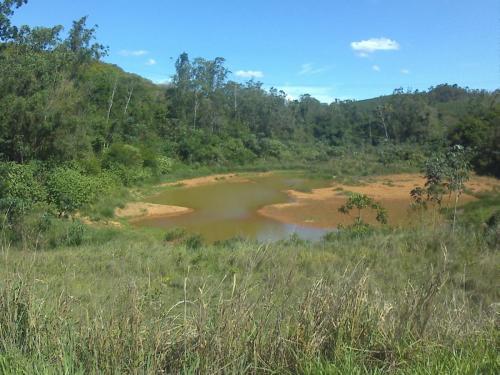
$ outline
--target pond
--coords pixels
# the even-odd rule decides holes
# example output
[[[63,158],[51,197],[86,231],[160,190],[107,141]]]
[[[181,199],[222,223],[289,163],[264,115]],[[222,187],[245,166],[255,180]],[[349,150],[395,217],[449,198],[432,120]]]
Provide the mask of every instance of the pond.
[[[251,175],[235,181],[223,180],[210,184],[191,187],[169,187],[159,194],[146,199],[150,203],[172,205],[193,208],[193,212],[177,216],[144,218],[136,221],[134,225],[169,229],[167,228],[184,227],[188,232],[201,234],[207,241],[211,242],[228,239],[237,236],[265,242],[289,238],[294,232],[302,239],[316,240],[335,228],[320,228],[284,223],[261,215],[258,211],[262,207],[274,204],[290,202],[292,200],[285,191],[291,189],[301,191],[308,191],[314,188],[323,187],[328,184],[325,180],[304,178],[300,173],[275,173],[268,175]]]

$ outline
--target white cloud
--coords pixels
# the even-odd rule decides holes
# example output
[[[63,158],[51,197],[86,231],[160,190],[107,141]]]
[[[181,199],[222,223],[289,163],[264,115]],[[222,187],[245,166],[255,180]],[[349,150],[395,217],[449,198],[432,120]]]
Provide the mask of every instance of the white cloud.
[[[326,103],[332,103],[335,99],[332,87],[324,86],[305,86],[285,85],[278,88],[284,91],[287,95],[287,99],[292,100],[299,99],[301,95],[308,94],[321,102]]]
[[[246,70],[240,70],[235,73],[236,76],[244,78],[262,78],[264,75],[262,71]]]
[[[149,52],[145,50],[121,50],[119,53],[120,55],[128,57],[129,56],[135,56],[135,57],[139,56],[143,56],[148,54]]]
[[[329,69],[327,68],[329,67],[323,67],[315,68],[313,63],[306,63],[301,66],[301,69],[298,74],[301,75],[312,75],[321,73]]]
[[[401,74],[406,74],[404,75],[410,74],[410,71],[407,69],[401,69]]]
[[[172,78],[168,76],[160,75],[153,75],[151,76],[147,76],[145,77],[153,82],[153,83],[158,84],[169,84],[172,82]]]
[[[151,58],[152,59],[149,59],[146,63],[146,65],[151,66],[156,65],[157,63],[157,61],[156,60]]]
[[[373,65],[372,68],[375,72],[380,72],[381,69],[380,66],[377,65]]]
[[[399,50],[400,46],[397,41],[386,38],[370,38],[370,39],[353,42],[351,43],[351,47],[354,51],[358,52],[358,55],[362,57],[367,57],[371,53],[379,51]]]

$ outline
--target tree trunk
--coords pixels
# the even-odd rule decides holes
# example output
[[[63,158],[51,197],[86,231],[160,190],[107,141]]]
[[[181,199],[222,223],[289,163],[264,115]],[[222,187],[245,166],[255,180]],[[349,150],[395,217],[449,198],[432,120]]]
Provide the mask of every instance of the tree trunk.
[[[194,109],[193,127],[193,130],[197,129],[196,128],[197,112],[198,108],[198,104],[197,93],[195,92]]]
[[[456,219],[457,211],[457,207],[460,194],[461,193],[457,192],[455,197],[454,210],[453,219],[452,230],[453,234],[455,231]]]
[[[112,93],[110,98],[109,105],[107,113],[106,122],[107,125],[108,123],[110,118],[110,114],[113,106],[114,100],[115,95],[117,86],[118,78],[116,78]]]
[[[126,104],[124,110],[124,115],[126,115],[131,99],[134,89],[133,85],[131,89],[129,92],[129,93]]]
[[[381,108],[378,108],[378,113],[382,124],[384,129],[386,139],[388,140],[389,139],[387,127],[385,120],[385,117],[383,113]]]

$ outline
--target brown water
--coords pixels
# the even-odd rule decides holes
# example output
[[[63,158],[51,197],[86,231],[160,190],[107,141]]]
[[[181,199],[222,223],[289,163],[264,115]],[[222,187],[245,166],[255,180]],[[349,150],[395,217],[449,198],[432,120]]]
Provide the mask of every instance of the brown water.
[[[239,182],[221,181],[214,184],[191,187],[170,187],[160,194],[150,197],[147,201],[151,203],[173,205],[187,207],[194,209],[192,213],[171,217],[162,217],[146,218],[135,223],[140,226],[166,228],[181,227],[192,233],[199,233],[208,241],[224,240],[237,236],[253,239],[265,242],[289,238],[291,234],[295,233],[304,239],[320,239],[324,234],[333,229],[321,229],[283,223],[260,215],[257,211],[264,206],[277,203],[285,203],[291,201],[285,191],[289,189],[304,190],[327,186],[327,181],[307,179],[297,173],[277,173],[271,175],[256,177],[249,177],[247,182]]]

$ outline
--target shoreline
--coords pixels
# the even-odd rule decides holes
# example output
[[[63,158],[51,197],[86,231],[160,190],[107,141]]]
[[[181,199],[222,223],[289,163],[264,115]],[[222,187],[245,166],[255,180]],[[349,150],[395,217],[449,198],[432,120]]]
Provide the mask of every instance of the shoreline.
[[[290,198],[290,202],[266,205],[255,211],[260,215],[283,223],[321,229],[325,229],[348,224],[352,222],[352,216],[338,214],[338,208],[345,203],[347,194],[352,192],[369,195],[389,210],[389,223],[392,215],[400,223],[408,220],[408,212],[411,201],[409,193],[415,186],[423,186],[425,181],[423,177],[417,174],[407,173],[367,177],[352,185],[331,181],[327,187],[314,189],[309,192],[303,192],[291,189],[285,191]],[[194,212],[192,208],[179,206],[156,204],[144,202],[130,202],[123,208],[117,208],[114,215],[118,218],[137,220],[159,217],[169,217],[182,215]],[[243,183],[253,182],[248,176],[254,176],[259,177],[272,174],[272,171],[247,175],[247,176],[235,173],[219,174],[180,180],[175,182],[165,183],[157,186],[162,187],[174,186],[181,188],[189,188],[213,184],[220,182]],[[500,181],[493,178],[480,176],[473,176],[467,184],[467,188],[475,193],[500,188]],[[477,199],[473,195],[463,194],[460,201],[460,205]],[[365,218],[367,223],[376,224],[375,215],[367,211]]]
[[[167,217],[181,215],[189,213],[194,211],[193,209],[185,207],[169,205],[165,205],[149,203],[145,202],[132,202],[127,204],[124,208],[117,208],[115,211],[115,215],[117,218],[134,219],[138,219],[160,217]]]
[[[411,201],[410,191],[417,186],[423,186],[425,182],[424,178],[417,174],[394,174],[368,177],[355,185],[342,184],[334,181],[327,187],[314,189],[310,192],[302,192],[294,190],[287,190],[286,192],[292,201],[285,203],[278,203],[265,206],[256,211],[262,216],[285,223],[324,229],[352,223],[353,217],[349,215],[338,214],[338,210],[345,202],[348,193],[356,193],[365,194],[380,202],[389,211],[389,224],[393,216],[398,224],[404,224],[411,221],[411,217],[409,213]],[[466,184],[468,189],[475,193],[492,190],[500,187],[500,181],[492,178],[480,176],[473,176],[470,181]],[[465,193],[461,196],[459,206],[478,199],[472,195]],[[374,213],[367,211],[364,215],[365,221],[370,224],[378,224]],[[443,206],[450,203],[447,197]]]

